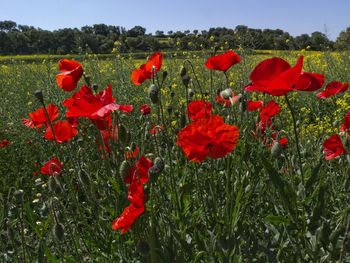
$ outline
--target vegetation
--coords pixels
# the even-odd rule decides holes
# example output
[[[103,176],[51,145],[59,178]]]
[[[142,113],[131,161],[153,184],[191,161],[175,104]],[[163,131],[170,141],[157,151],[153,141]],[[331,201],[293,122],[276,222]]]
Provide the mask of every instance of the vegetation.
[[[349,137],[339,131],[350,108],[350,93],[346,91],[322,100],[315,95],[324,88],[312,92],[294,91],[284,96],[272,96],[267,93],[247,92],[242,88],[251,82],[250,74],[261,61],[277,56],[295,66],[300,56],[304,56],[303,71],[325,74],[325,85],[333,81],[350,82],[350,52],[286,51],[261,51],[249,52],[242,48],[238,49],[240,62],[223,72],[204,67],[208,58],[214,55],[217,35],[207,32],[209,46],[197,52],[183,51],[181,40],[192,37],[188,34],[179,39],[174,38],[176,50],[167,52],[153,80],[147,78],[138,86],[131,81],[131,74],[136,69],[142,70],[146,59],[138,59],[120,54],[127,42],[136,36],[127,36],[123,43],[119,38],[110,40],[119,42],[113,55],[103,56],[88,54],[70,55],[68,59],[79,61],[85,74],[78,81],[76,89],[70,92],[59,89],[55,76],[60,73],[57,56],[42,56],[3,58],[0,68],[0,139],[2,143],[0,150],[0,262],[292,262],[350,262],[350,242],[345,240],[348,234],[349,215],[350,155],[342,152],[335,158],[326,161],[323,146],[326,139],[337,133],[349,153]],[[204,99],[212,104],[211,114],[221,116],[226,125],[238,127],[239,137],[233,150],[223,157],[213,159],[209,156],[200,162],[190,161],[179,142],[178,134],[195,121],[188,118],[188,102]],[[106,89],[109,83],[112,87],[112,93],[118,105],[133,105],[133,111],[129,113],[118,110],[111,112],[111,122],[116,125],[116,133],[106,138],[88,117],[79,117],[78,134],[67,142],[61,143],[43,137],[50,125],[66,118],[67,107],[61,104],[86,84],[94,90],[93,95]],[[159,171],[148,172],[149,180],[143,184],[145,210],[123,234],[119,229],[112,231],[112,224],[132,202],[128,194],[129,185],[125,183],[125,162],[132,166],[143,156],[158,164]],[[248,100],[262,101],[264,106],[273,99],[280,106],[279,113],[269,120],[275,125],[269,125],[264,134],[266,141],[254,133],[261,118],[261,111],[247,111]],[[52,123],[37,129],[26,127],[21,120],[44,105],[56,104],[60,113]],[[234,93],[228,95],[229,107],[217,101],[215,97],[230,87]],[[63,166],[49,166],[49,174],[43,174],[42,167],[56,157]],[[286,149],[268,146],[285,137],[288,141]],[[53,52],[65,44],[65,52],[74,51],[75,43],[62,41]],[[157,101],[149,90],[153,83],[159,87]],[[149,115],[143,115],[139,109],[145,103],[152,109]],[[2,36],[23,34],[8,27]],[[193,39],[206,39],[203,34]],[[27,32],[42,32],[30,28]],[[97,39],[100,34],[91,33]],[[70,30],[79,35],[81,31]],[[31,42],[36,51],[36,42]],[[208,140],[203,134],[202,141]]]
[[[0,21],[0,54],[4,55],[33,54],[82,54],[86,53],[103,54],[107,54],[112,52],[117,44],[120,52],[153,51],[173,51],[177,50],[188,51],[200,50],[209,48],[214,43],[219,47],[223,46],[226,49],[237,49],[240,47],[246,49],[271,50],[300,50],[304,49],[317,51],[322,50],[350,50],[350,27],[341,33],[335,42],[329,40],[326,34],[319,32],[314,32],[310,35],[304,34],[294,37],[280,29],[273,30],[269,29],[253,29],[243,25],[238,25],[235,29],[221,28],[212,28],[200,32],[197,30],[185,30],[184,32],[178,31],[170,31],[166,34],[162,31],[156,31],[154,35],[150,34],[146,34],[146,29],[141,26],[136,26],[128,30],[124,27],[101,24],[95,24],[92,26],[85,26],[80,29],[74,28],[67,28],[51,31],[43,30],[32,26],[20,25],[12,21]]]

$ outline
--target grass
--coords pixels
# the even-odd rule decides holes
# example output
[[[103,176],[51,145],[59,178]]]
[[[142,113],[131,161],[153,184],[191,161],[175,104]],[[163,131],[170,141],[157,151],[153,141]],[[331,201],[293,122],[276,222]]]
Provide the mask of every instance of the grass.
[[[315,93],[293,92],[289,97],[296,116],[303,170],[303,178],[298,161],[291,113],[283,97],[274,97],[253,92],[243,92],[242,87],[249,83],[249,75],[256,65],[264,59],[279,56],[294,65],[300,55],[304,55],[304,71],[326,74],[326,84],[334,80],[350,82],[350,53],[328,53],[306,51],[292,52],[261,51],[249,52],[238,50],[242,61],[228,70],[229,86],[238,94],[243,94],[244,99],[234,104],[231,110],[212,100],[214,114],[221,115],[227,124],[239,126],[240,135],[236,148],[227,156],[213,160],[209,158],[200,163],[190,162],[176,142],[178,131],[190,121],[183,116],[186,106],[186,93],[179,73],[185,59],[191,60],[203,92],[208,92],[207,100],[214,98],[214,91],[226,88],[226,81],[222,72],[213,72],[213,88],[210,83],[210,71],[204,67],[209,52],[169,52],[165,54],[161,71],[157,74],[161,82],[164,70],[168,73],[161,88],[162,108],[152,103],[146,94],[151,81],[135,86],[130,79],[131,72],[145,62],[145,56],[119,55],[100,56],[96,55],[64,56],[79,61],[99,91],[111,84],[116,103],[135,106],[131,113],[113,112],[113,120],[123,124],[130,139],[111,141],[111,155],[100,151],[101,139],[99,132],[89,120],[81,118],[77,136],[67,143],[58,145],[42,137],[44,131],[27,128],[20,121],[41,106],[34,96],[35,90],[42,90],[46,104],[56,104],[60,112],[59,120],[64,120],[66,108],[60,104],[72,95],[59,89],[54,76],[59,73],[58,61],[63,56],[21,56],[0,58],[0,109],[0,140],[6,139],[12,143],[0,149],[0,198],[2,205],[0,212],[0,258],[2,262],[334,262],[338,260],[343,249],[342,261],[350,262],[350,242],[343,243],[349,213],[350,159],[348,153],[326,162],[322,148],[323,141],[338,132],[346,113],[350,111],[350,96],[348,91],[323,100],[316,98]],[[144,184],[144,192],[147,196],[144,211],[125,234],[111,228],[113,220],[119,217],[129,204],[127,188],[120,173],[120,167],[125,158],[126,151],[137,144],[141,154],[154,160],[157,156],[164,158],[165,168],[158,176],[150,175],[150,180]],[[273,98],[282,108],[274,120],[278,139],[287,136],[288,146],[278,157],[272,157],[270,150],[252,133],[260,113],[241,110],[246,100],[263,100],[265,104]],[[42,165],[56,156],[63,164],[64,172],[55,178],[39,173]],[[187,73],[193,80],[191,88],[194,92],[193,101],[202,97],[190,66],[185,62]],[[145,102],[153,108],[150,115],[142,116],[138,110]],[[166,128],[154,135],[149,132],[154,123]],[[341,136],[345,147],[350,152],[349,138]],[[77,87],[85,84],[82,78]],[[235,120],[232,109],[237,115]]]

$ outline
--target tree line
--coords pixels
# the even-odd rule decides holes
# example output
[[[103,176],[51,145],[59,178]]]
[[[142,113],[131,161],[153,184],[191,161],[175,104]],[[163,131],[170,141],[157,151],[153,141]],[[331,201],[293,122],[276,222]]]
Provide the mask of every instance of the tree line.
[[[350,50],[350,27],[340,33],[336,41],[329,40],[326,34],[316,31],[310,35],[304,34],[294,37],[280,29],[253,29],[243,25],[239,25],[234,29],[219,27],[201,31],[196,30],[174,31],[165,32],[159,30],[154,33],[146,34],[146,28],[140,26],[136,26],[128,30],[124,27],[101,24],[95,24],[91,26],[86,26],[79,28],[67,28],[51,31],[45,30],[31,26],[24,25],[20,25],[12,21],[0,21],[0,54],[4,55],[25,54],[62,54],[93,53],[105,54],[110,53],[117,48],[118,52],[155,51],[188,50],[189,51],[207,49],[215,45],[229,49],[236,49],[240,47],[248,49],[265,50]]]

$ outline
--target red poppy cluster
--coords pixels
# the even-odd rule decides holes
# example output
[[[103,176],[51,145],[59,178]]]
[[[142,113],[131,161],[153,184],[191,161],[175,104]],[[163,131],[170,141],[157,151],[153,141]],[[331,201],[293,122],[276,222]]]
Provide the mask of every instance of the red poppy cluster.
[[[120,217],[114,220],[112,224],[112,229],[115,230],[119,228],[122,233],[130,229],[132,224],[136,218],[138,218],[140,214],[142,214],[145,209],[145,199],[146,197],[143,192],[143,184],[147,182],[149,178],[148,175],[148,169],[153,166],[153,162],[150,159],[146,158],[142,155],[138,161],[131,168],[130,172],[124,180],[124,182],[130,184],[128,191],[128,200],[132,203],[127,207],[126,207]]]
[[[141,85],[146,79],[150,79],[152,78],[152,74],[153,66],[157,72],[160,70],[162,64],[163,54],[159,52],[157,52],[152,54],[149,58],[146,63],[141,65],[140,68],[136,69],[132,72],[131,78],[134,84],[137,85]]]
[[[239,56],[231,50],[232,51],[228,51],[223,54],[218,55],[210,57],[205,64],[205,68],[206,67],[209,69],[222,71],[226,71],[232,66],[240,62],[241,60]]]
[[[3,139],[1,142],[1,147],[5,148],[6,147],[11,143],[7,140]]]
[[[350,112],[348,112],[345,116],[343,123],[344,124],[340,127],[340,131],[343,132],[347,132],[349,137],[350,135]]]
[[[141,109],[139,109],[142,115],[147,115],[151,113],[151,109],[147,104],[143,104],[140,108]]]
[[[237,94],[235,97],[235,93],[236,92],[232,91],[232,97],[228,99],[226,99],[222,98],[221,94],[217,95],[216,97],[216,101],[219,103],[225,104],[225,107],[229,107],[230,105],[235,103],[239,100],[239,96]]]
[[[196,100],[198,101],[193,101],[188,104],[188,113],[186,109],[186,114],[188,114],[190,119],[195,120],[209,116],[212,109],[212,104],[204,100]]]
[[[302,72],[303,57],[301,56],[296,64],[293,68],[283,59],[275,57],[276,58],[267,59],[263,61],[255,67],[249,78],[253,81],[245,87],[245,91],[254,91],[265,92],[274,96],[281,96],[295,90],[308,91],[314,91],[319,89],[323,86],[324,80],[324,74],[319,74],[306,72]]]

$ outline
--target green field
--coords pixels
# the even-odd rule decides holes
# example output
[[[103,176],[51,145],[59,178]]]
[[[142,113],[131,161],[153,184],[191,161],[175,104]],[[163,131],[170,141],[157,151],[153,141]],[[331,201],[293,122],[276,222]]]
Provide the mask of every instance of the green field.
[[[326,161],[323,149],[324,140],[338,133],[346,150],[350,152],[350,136],[340,130],[345,116],[350,110],[350,95],[349,90],[322,100],[315,96],[331,81],[350,82],[350,52],[278,51],[255,51],[237,50],[242,61],[227,70],[227,77],[220,71],[211,71],[204,66],[211,51],[190,52],[182,51],[164,53],[163,62],[155,83],[160,87],[159,102],[154,105],[148,96],[149,79],[138,87],[130,80],[133,70],[146,62],[147,53],[132,54],[48,56],[44,55],[0,57],[0,141],[7,140],[8,144],[0,149],[0,262],[292,262],[350,262],[350,242],[344,242],[350,209],[350,155],[345,153]],[[35,96],[35,91],[42,90],[45,105],[56,104],[59,111],[58,120],[64,120],[67,109],[61,103],[86,84],[82,76],[74,92],[65,92],[56,84],[56,75],[60,73],[58,61],[63,58],[79,61],[97,92],[105,90],[110,83],[115,102],[122,105],[133,105],[133,112],[112,111],[112,123],[117,124],[118,136],[108,140],[110,154],[100,131],[86,118],[79,118],[78,134],[69,142],[57,143],[42,137],[46,130],[27,127],[20,121],[43,106]],[[239,139],[233,151],[221,158],[213,159],[209,157],[200,162],[190,161],[178,143],[177,133],[192,122],[185,113],[188,99],[192,101],[205,99],[213,104],[212,114],[220,115],[226,124],[239,127]],[[263,93],[244,91],[243,87],[250,83],[249,75],[262,60],[278,56],[294,66],[301,55],[305,56],[302,71],[325,74],[325,83],[320,90],[311,92],[295,91],[288,93],[289,107],[284,96],[273,96]],[[125,233],[112,229],[112,223],[130,203],[128,199],[128,185],[124,183],[121,167],[124,160],[133,165],[143,155],[154,161],[160,156],[166,165],[159,174],[149,174],[150,180],[143,184],[145,199],[145,210]],[[246,111],[247,100],[262,100],[265,106],[271,99],[280,105],[280,111],[272,120],[276,130],[268,128],[265,135],[268,141],[264,143],[253,133],[259,120],[259,111]],[[216,92],[229,88],[242,98],[229,107],[215,101]],[[65,168],[57,177],[41,174],[41,167],[56,156]],[[272,154],[268,146],[275,131],[278,140],[287,137],[287,148]],[[180,74],[180,70],[184,65],[191,80],[186,89]],[[126,153],[137,146],[140,151],[135,160],[126,158]],[[146,103],[152,108],[151,114],[143,116],[138,109]],[[152,134],[153,123],[164,128]]]

